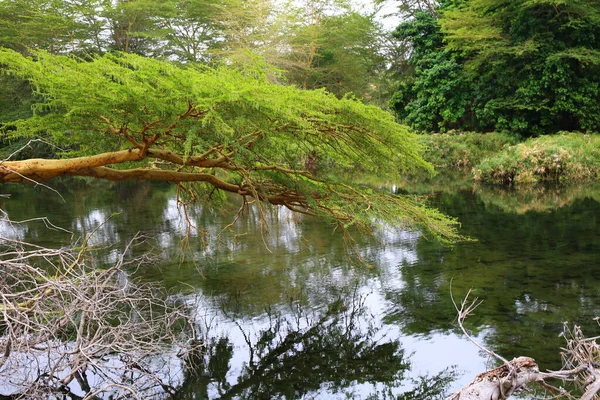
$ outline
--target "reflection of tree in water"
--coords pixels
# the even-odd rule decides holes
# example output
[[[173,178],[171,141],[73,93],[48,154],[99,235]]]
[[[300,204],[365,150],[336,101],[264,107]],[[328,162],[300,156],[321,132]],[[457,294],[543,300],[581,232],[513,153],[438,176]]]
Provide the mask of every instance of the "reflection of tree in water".
[[[247,345],[247,359],[233,384],[228,377],[236,373],[229,363],[234,357],[234,343],[226,337],[208,339],[205,354],[194,375],[187,376],[186,382],[177,399],[215,398],[226,399],[238,398],[249,399],[262,399],[283,398],[290,399],[339,396],[343,398],[365,398],[365,392],[355,393],[363,383],[373,392],[369,398],[426,399],[440,399],[447,386],[453,379],[453,373],[445,371],[433,377],[422,377],[417,380],[408,380],[405,375],[411,367],[398,340],[387,339],[373,322],[373,317],[366,312],[363,296],[353,295],[348,302],[340,298],[331,304],[320,314],[306,312],[293,303],[291,312],[268,310],[268,324],[254,335],[246,331],[240,323],[234,322],[242,332]],[[409,386],[402,394],[401,386]]]
[[[96,240],[102,240],[109,243],[125,245],[128,240],[139,231],[148,231],[151,226],[156,232],[169,222],[164,220],[163,214],[173,190],[167,185],[145,182],[98,182],[68,178],[52,181],[51,186],[55,191],[39,186],[4,184],[1,193],[10,195],[10,198],[0,198],[0,207],[5,210],[13,221],[27,220],[33,218],[46,217],[55,225],[73,232],[76,237],[88,234],[102,224],[102,228],[96,232]],[[23,235],[22,240],[34,242],[39,245],[58,246],[70,241],[71,237],[68,233],[48,230],[43,223],[29,223]],[[105,223],[112,216],[112,222]]]

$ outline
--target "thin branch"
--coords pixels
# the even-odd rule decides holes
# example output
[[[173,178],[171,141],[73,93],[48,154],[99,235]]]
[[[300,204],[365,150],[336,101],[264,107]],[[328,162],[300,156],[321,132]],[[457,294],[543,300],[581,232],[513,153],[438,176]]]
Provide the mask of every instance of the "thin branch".
[[[489,355],[501,361],[509,368],[511,368],[510,362],[503,357],[485,347],[472,338],[472,337],[467,331],[464,326],[464,322],[469,315],[472,315],[473,311],[482,303],[476,296],[469,304],[469,298],[472,292],[472,289],[469,290],[461,303],[460,308],[458,306],[453,296],[452,289],[452,279],[450,285],[450,294],[452,302],[457,312],[457,319],[459,327],[468,340],[475,345],[475,346]]]

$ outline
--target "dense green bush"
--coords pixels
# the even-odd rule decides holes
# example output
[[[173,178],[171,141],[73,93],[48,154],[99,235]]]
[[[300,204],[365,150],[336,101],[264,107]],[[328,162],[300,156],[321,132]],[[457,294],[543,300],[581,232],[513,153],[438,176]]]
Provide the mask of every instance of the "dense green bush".
[[[597,0],[575,0],[565,1],[543,0],[442,0],[438,11],[418,12],[413,18],[402,23],[395,32],[396,37],[410,44],[412,51],[408,64],[413,70],[400,85],[391,102],[400,120],[419,130],[442,132],[452,129],[481,131],[506,130],[519,133],[525,137],[562,131],[598,131],[600,127],[600,10]]]
[[[463,59],[457,52],[445,48],[443,35],[436,17],[427,12],[421,11],[415,13],[414,17],[398,26],[394,33],[396,38],[409,43],[413,50],[407,62],[410,71],[400,83],[390,102],[390,107],[394,109],[400,120],[417,130],[439,132],[457,128],[465,130],[476,130],[468,109],[472,88],[472,82],[463,72]]]
[[[484,159],[480,164],[473,169],[473,175],[475,179],[486,183],[499,184],[529,183],[542,182],[574,182],[595,179],[600,176],[600,135],[592,135],[577,133],[565,133],[561,134],[530,139],[522,143],[509,147],[492,157]]]

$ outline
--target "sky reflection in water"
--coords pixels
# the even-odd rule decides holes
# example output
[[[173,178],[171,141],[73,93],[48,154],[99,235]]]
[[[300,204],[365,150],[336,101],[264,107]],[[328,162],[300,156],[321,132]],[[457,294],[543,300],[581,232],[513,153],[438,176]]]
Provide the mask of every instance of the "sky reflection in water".
[[[295,325],[298,332],[304,332],[325,313],[327,304],[359,298],[363,307],[355,333],[365,334],[372,328],[372,342],[399,341],[406,354],[410,354],[411,370],[392,391],[399,394],[407,388],[407,376],[433,375],[453,365],[461,375],[451,385],[455,390],[489,365],[487,359],[456,330],[455,315],[449,294],[451,279],[458,299],[472,286],[484,302],[467,325],[476,338],[508,358],[522,354],[536,358],[543,368],[557,368],[562,321],[578,321],[594,335],[592,318],[600,308],[600,275],[597,271],[600,239],[595,225],[600,209],[593,194],[575,195],[570,190],[561,191],[569,200],[562,201],[558,194],[528,195],[529,205],[516,206],[527,199],[515,194],[442,190],[432,197],[439,208],[462,221],[463,232],[479,241],[446,248],[421,238],[418,232],[388,232],[376,238],[357,237],[357,249],[368,265],[352,265],[340,236],[332,232],[332,227],[314,219],[297,217],[280,208],[268,213],[269,235],[260,235],[260,218],[254,209],[220,235],[234,217],[237,208],[199,206],[189,215],[205,235],[193,234],[186,248],[188,258],[181,263],[181,241],[187,230],[170,188],[145,184],[115,184],[97,187],[61,188],[66,204],[50,193],[24,186],[4,186],[2,192],[14,194],[10,200],[2,199],[0,205],[14,220],[46,216],[54,223],[80,234],[93,230],[104,218],[113,217],[100,228],[97,243],[118,244],[111,252],[97,254],[99,263],[113,261],[124,241],[140,230],[153,236],[165,262],[137,273],[142,280],[157,281],[190,297],[202,299],[197,315],[201,326],[210,326],[209,337],[227,336],[232,349],[226,376],[227,385],[234,388],[248,363],[249,349],[243,333],[255,339],[272,324],[265,309],[275,312],[290,326],[294,305],[310,318]],[[36,222],[18,232],[24,238],[49,246],[71,241],[69,235],[49,230]],[[382,387],[365,383],[348,383],[345,390],[362,399]],[[325,385],[311,392],[309,398],[345,398]],[[218,397],[219,383],[203,381],[210,397]],[[560,208],[540,205],[544,197]]]

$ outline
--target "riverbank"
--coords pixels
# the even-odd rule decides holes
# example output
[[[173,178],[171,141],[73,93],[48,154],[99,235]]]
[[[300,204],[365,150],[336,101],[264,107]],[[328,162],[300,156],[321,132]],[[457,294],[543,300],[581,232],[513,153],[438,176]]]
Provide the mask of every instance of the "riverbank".
[[[437,171],[463,170],[475,180],[483,183],[507,185],[526,183],[544,183],[548,182],[571,183],[593,181],[600,177],[600,134],[564,133],[533,138],[520,142],[517,137],[504,133],[493,132],[484,134],[478,133],[457,133],[422,135],[421,139],[428,148],[423,157],[435,166]]]

